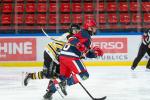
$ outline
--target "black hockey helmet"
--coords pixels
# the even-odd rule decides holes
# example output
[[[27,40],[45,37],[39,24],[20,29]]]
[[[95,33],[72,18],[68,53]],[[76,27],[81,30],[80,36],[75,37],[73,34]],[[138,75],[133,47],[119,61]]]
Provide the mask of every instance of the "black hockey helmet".
[[[74,23],[70,25],[69,32],[70,33],[72,34],[73,32],[73,30],[80,30],[80,25],[76,24],[74,24]]]

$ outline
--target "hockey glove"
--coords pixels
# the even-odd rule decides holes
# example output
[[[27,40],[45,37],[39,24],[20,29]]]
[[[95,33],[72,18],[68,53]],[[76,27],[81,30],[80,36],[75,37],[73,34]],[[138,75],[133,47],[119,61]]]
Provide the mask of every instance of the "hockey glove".
[[[94,46],[92,50],[94,51],[94,52],[96,56],[103,56],[104,52],[102,51],[103,50],[98,47],[96,45],[95,48]]]

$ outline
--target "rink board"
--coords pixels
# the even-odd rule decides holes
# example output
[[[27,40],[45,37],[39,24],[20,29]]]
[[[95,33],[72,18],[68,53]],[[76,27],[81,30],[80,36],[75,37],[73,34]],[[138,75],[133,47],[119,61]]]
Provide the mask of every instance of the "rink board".
[[[0,62],[0,68],[1,66],[6,67],[15,67],[13,66],[18,67],[36,67],[34,66],[38,67],[42,67],[43,66],[43,62]],[[131,66],[132,62],[92,62],[86,61],[88,62],[84,62],[84,63],[87,67],[96,66],[100,67],[103,66],[108,67],[115,66],[119,67],[124,66]],[[145,61],[141,61],[139,64],[139,66],[145,66],[147,62]]]
[[[48,43],[52,41],[48,38],[44,36],[29,36],[23,37],[19,36],[17,37],[9,36],[11,37],[7,37],[3,36],[5,37],[0,37],[0,66],[30,66],[42,66],[43,58],[43,52],[45,47]],[[136,56],[138,52],[138,49],[140,45],[141,41],[141,35],[106,35],[102,36],[96,36],[92,37],[92,47],[97,46],[101,48],[104,52],[104,55],[101,57],[96,58],[92,59],[85,59],[84,62],[86,66],[131,66],[132,63]],[[145,65],[149,57],[146,55],[145,55],[139,65]],[[53,38],[57,38],[57,36],[53,36]]]

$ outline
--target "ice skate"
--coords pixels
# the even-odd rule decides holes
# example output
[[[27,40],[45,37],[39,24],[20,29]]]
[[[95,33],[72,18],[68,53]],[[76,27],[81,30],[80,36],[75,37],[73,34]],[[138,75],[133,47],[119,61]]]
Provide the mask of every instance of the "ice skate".
[[[28,82],[31,78],[31,74],[30,73],[26,73],[26,75],[24,81],[24,86],[27,86],[28,84]]]
[[[150,68],[146,68],[145,72],[146,70],[146,72],[150,72]]]
[[[132,70],[134,70],[136,68],[132,66],[131,69]]]
[[[62,81],[64,82],[60,82],[59,85],[63,94],[66,95],[67,95],[66,86],[66,84],[67,86],[66,81]]]
[[[44,100],[52,100],[52,95],[56,92],[53,92],[57,90],[56,89],[52,80],[50,80],[46,91],[47,91],[44,96],[43,95]]]
[[[44,96],[43,95],[44,100],[52,100],[52,95],[54,94],[49,91],[47,91]]]

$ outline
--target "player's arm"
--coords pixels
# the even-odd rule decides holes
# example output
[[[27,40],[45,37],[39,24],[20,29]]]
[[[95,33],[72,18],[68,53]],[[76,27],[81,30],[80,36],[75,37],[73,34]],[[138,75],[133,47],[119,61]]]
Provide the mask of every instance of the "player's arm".
[[[80,41],[79,40],[78,38],[74,37],[70,37],[68,40],[69,43],[77,48],[79,51],[84,53],[85,52],[88,50],[86,46]]]
[[[86,53],[86,57],[91,58],[95,58],[99,56],[103,56],[104,52],[103,54],[102,48],[101,50],[100,48],[96,46],[91,49]]]

